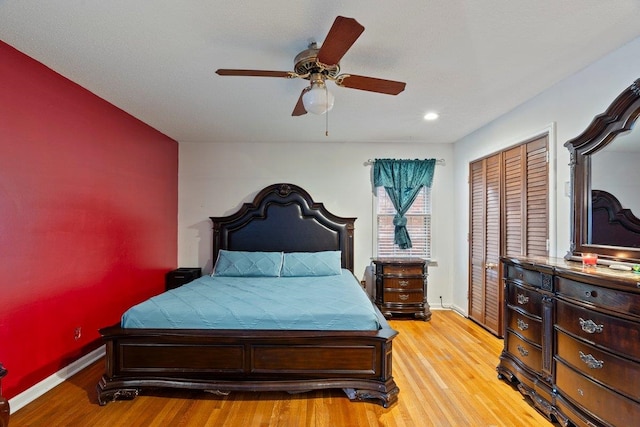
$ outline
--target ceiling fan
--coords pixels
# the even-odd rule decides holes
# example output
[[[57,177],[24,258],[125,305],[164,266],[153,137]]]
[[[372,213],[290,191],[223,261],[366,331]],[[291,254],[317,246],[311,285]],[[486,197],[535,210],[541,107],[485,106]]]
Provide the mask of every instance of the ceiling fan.
[[[228,69],[217,69],[216,74],[223,76],[247,76],[293,78],[302,78],[310,81],[310,85],[304,88],[293,111],[291,116],[300,116],[310,112],[317,114],[324,114],[333,107],[333,96],[326,87],[326,80],[333,80],[337,86],[385,94],[396,95],[404,90],[407,83],[351,74],[339,74],[340,69],[339,62],[365,29],[355,19],[338,16],[335,20],[325,40],[319,49],[314,41],[309,45],[307,49],[299,53],[294,60],[294,71],[279,71]]]

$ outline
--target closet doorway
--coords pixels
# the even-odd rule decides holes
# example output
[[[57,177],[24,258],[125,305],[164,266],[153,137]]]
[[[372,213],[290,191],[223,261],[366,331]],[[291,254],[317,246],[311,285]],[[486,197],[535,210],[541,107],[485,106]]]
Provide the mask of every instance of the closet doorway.
[[[470,187],[469,264],[469,317],[495,335],[501,337],[503,333],[503,290],[500,256],[549,256],[549,158],[548,133],[520,144],[470,163],[469,181]]]

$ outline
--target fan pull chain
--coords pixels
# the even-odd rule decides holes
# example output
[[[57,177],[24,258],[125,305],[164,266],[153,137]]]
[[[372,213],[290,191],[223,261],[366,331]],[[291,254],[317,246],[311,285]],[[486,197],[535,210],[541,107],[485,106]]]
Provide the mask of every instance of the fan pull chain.
[[[329,125],[329,110],[327,110],[325,114],[325,136],[328,137],[329,135],[328,129]],[[325,83],[325,97],[328,107],[328,95],[329,97],[327,85]]]

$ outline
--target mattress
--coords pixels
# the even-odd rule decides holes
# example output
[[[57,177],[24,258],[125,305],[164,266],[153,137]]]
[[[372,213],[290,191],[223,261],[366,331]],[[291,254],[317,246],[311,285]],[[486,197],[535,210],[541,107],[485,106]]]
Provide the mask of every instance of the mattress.
[[[123,314],[120,325],[125,328],[194,329],[304,330],[378,330],[380,326],[377,313],[371,301],[351,272],[343,269],[342,274],[329,276],[297,277],[240,277],[204,276],[178,288],[160,294],[132,307]]]

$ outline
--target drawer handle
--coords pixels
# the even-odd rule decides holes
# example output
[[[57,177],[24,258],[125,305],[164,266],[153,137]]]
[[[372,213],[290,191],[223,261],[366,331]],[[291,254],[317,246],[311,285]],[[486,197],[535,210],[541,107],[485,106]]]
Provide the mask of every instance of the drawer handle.
[[[602,369],[605,361],[597,360],[593,355],[589,354],[585,355],[582,351],[579,351],[579,354],[581,361],[585,363],[591,369]]]
[[[400,296],[399,294],[399,299],[403,301],[405,301],[409,299],[409,295],[405,294],[401,294]]]
[[[584,320],[583,318],[579,318],[580,325],[582,330],[590,334],[598,333],[602,333],[603,331],[603,325],[599,325],[597,324],[593,321],[589,319],[590,320]]]
[[[521,319],[517,319],[517,327],[522,331],[523,331],[527,330],[529,326],[526,322]]]
[[[409,281],[405,280],[401,280],[397,283],[399,283],[399,286],[404,287],[405,287],[409,285]]]
[[[529,297],[523,294],[518,293],[517,296],[517,300],[518,304],[525,304],[529,302]]]
[[[527,357],[529,353],[529,351],[525,349],[525,348],[520,345],[518,345],[517,348],[518,351],[522,357]]]
[[[585,291],[585,296],[588,298],[592,297],[595,298],[597,297],[597,292],[595,291]]]

